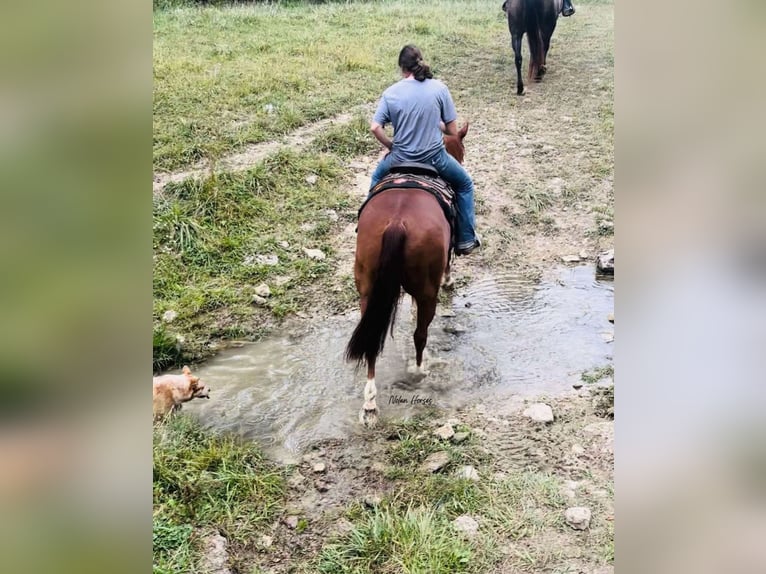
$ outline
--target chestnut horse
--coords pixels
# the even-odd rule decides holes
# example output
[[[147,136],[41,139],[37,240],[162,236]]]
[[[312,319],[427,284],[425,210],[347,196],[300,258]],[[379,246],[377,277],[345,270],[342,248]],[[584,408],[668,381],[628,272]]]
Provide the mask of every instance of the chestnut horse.
[[[546,70],[546,59],[550,44],[550,40],[555,29],[559,13],[562,9],[562,0],[506,0],[501,7],[506,12],[515,58],[515,65],[517,73],[517,95],[524,95],[524,86],[521,73],[522,61],[522,35],[527,34],[530,56],[528,80],[540,81]]]
[[[361,319],[354,331],[346,349],[346,359],[367,363],[367,380],[364,392],[364,403],[359,417],[362,424],[369,427],[377,422],[375,367],[377,357],[382,352],[389,329],[393,330],[401,289],[411,295],[417,308],[417,324],[414,336],[418,372],[423,373],[423,352],[426,345],[428,328],[435,314],[439,290],[443,279],[446,286],[450,286],[450,226],[436,198],[429,192],[418,189],[391,188],[377,194],[368,201],[359,218],[354,273],[356,286],[360,297]],[[444,135],[444,141],[447,151],[462,164],[464,157],[463,139],[469,129],[466,123],[456,136]]]

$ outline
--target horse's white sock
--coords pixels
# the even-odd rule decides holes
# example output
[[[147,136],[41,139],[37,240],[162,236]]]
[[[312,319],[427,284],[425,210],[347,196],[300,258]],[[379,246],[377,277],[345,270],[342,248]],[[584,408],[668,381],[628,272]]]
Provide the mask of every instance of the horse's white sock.
[[[377,391],[375,382],[374,378],[367,380],[364,391],[364,397],[365,401],[364,405],[364,409],[369,411],[377,409],[375,400],[376,399]]]

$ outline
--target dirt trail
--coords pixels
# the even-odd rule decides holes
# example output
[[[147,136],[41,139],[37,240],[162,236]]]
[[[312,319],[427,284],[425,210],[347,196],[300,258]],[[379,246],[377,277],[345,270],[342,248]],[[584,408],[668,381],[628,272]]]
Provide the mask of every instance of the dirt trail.
[[[190,169],[171,173],[155,173],[153,179],[153,194],[159,194],[168,183],[176,183],[191,178],[200,178],[210,175],[211,170],[218,172],[237,172],[249,169],[256,163],[283,148],[302,149],[311,143],[315,137],[325,129],[333,125],[342,125],[351,121],[356,113],[365,111],[369,106],[359,106],[357,110],[345,113],[307,125],[286,135],[278,140],[249,145],[242,151],[215,161],[205,160],[195,163]]]

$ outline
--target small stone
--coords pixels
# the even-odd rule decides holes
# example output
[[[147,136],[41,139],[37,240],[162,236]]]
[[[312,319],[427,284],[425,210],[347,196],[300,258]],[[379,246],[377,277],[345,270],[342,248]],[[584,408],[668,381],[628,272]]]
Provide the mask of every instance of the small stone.
[[[470,308],[472,307],[472,303],[469,301],[464,304],[465,308]]]
[[[290,246],[288,242],[286,241],[280,241],[278,244],[281,248],[286,249],[288,249]]]
[[[162,320],[166,323],[170,323],[174,321],[177,317],[178,313],[173,310],[169,310],[162,314]]]
[[[311,259],[318,260],[323,260],[327,257],[321,250],[315,249],[303,248],[303,252]]]
[[[598,254],[597,263],[597,272],[600,274],[605,274],[614,275],[614,249]]]
[[[614,334],[612,333],[605,332],[600,334],[600,335],[602,339],[605,343],[610,343],[614,342]]]
[[[442,317],[449,318],[454,317],[456,316],[455,312],[449,309],[448,310],[444,310],[440,312],[440,316]]]
[[[318,492],[326,492],[330,489],[329,488],[328,484],[324,481],[320,480],[315,480],[314,482],[314,486]]]
[[[607,320],[611,323],[614,324],[614,313],[609,313],[607,316]]]
[[[570,527],[577,530],[586,530],[589,526],[591,518],[591,511],[585,507],[574,507],[566,509],[565,513],[565,520]]]
[[[306,183],[313,186],[317,183],[318,177],[314,174],[309,174],[305,179]]]
[[[461,325],[457,324],[448,325],[444,326],[443,330],[448,333],[456,335],[462,334],[462,333],[466,332],[466,328]]]
[[[554,418],[551,407],[542,403],[538,403],[531,405],[523,411],[523,415],[531,419],[536,422],[547,423],[553,422]]]
[[[266,283],[262,283],[256,287],[255,291],[255,295],[266,298],[271,296],[271,291],[269,287]]]
[[[367,507],[374,508],[378,506],[381,502],[381,498],[374,494],[369,494],[363,497],[363,502]]]
[[[459,444],[463,442],[468,439],[470,433],[466,432],[458,432],[457,434],[456,432],[452,438],[452,441],[457,444]]]
[[[263,106],[263,110],[268,114],[272,114],[275,110],[275,106],[273,104],[269,103]]]
[[[282,286],[288,284],[292,279],[292,278],[288,276],[280,275],[281,276],[277,276],[273,277],[273,283],[277,286]]]
[[[587,250],[581,250],[578,255],[581,260],[586,260],[589,258],[589,254]]]
[[[451,424],[446,423],[434,431],[434,434],[438,437],[443,440],[448,440],[454,436],[455,434],[454,430]]]
[[[254,295],[253,298],[253,302],[258,305],[266,305],[268,301],[267,300],[266,298],[262,297],[259,295]]]
[[[275,266],[279,264],[279,257],[275,254],[269,254],[265,255],[257,255],[255,258],[255,262],[260,265],[271,266]]]
[[[433,473],[437,472],[447,464],[448,464],[450,459],[449,454],[445,451],[439,451],[428,456],[421,466],[420,470]]]
[[[313,471],[316,473],[322,473],[326,472],[326,464],[322,462],[318,462],[320,463],[316,463],[313,467]]]
[[[339,217],[338,213],[334,210],[333,209],[329,209],[324,211],[324,215],[331,221],[333,222],[337,222],[339,218]]]
[[[571,451],[573,454],[580,455],[585,453],[585,448],[578,444],[574,444],[571,448]]]
[[[387,467],[384,463],[380,462],[374,462],[370,467],[370,469],[374,472],[381,473],[381,474],[386,472],[387,468]]]
[[[473,481],[479,481],[479,475],[475,468],[471,465],[467,465],[458,470],[456,474],[458,478],[465,479]]]
[[[583,383],[581,382],[577,382],[572,385],[575,390],[578,390],[582,388],[583,387]]]
[[[291,529],[295,529],[297,526],[299,521],[298,516],[292,515],[283,519],[284,524],[290,528]]]
[[[262,535],[260,541],[260,546],[263,548],[268,548],[272,546],[273,542],[273,538],[270,536],[266,535]]]
[[[468,538],[473,538],[477,535],[479,526],[478,522],[472,517],[468,515],[461,515],[452,522],[453,528],[458,532]]]
[[[228,564],[227,539],[218,533],[216,533],[203,540],[204,551],[200,565],[204,572],[212,574],[231,574]]]
[[[577,255],[566,255],[561,257],[561,260],[565,263],[576,263],[580,261],[580,257]]]

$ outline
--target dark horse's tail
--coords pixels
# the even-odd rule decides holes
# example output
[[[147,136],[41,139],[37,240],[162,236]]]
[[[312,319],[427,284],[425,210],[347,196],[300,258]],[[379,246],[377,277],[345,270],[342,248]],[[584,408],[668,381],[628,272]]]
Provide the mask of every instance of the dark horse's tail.
[[[530,54],[529,79],[530,81],[538,77],[543,62],[544,52],[544,47],[541,27],[542,9],[542,2],[534,1],[527,1],[525,13],[527,38],[529,47]]]
[[[371,292],[367,300],[366,309],[349,342],[346,351],[346,360],[355,360],[360,364],[364,358],[370,364],[383,350],[389,327],[392,332],[399,300],[404,264],[404,249],[406,237],[406,231],[401,223],[393,223],[384,231],[377,271]]]

